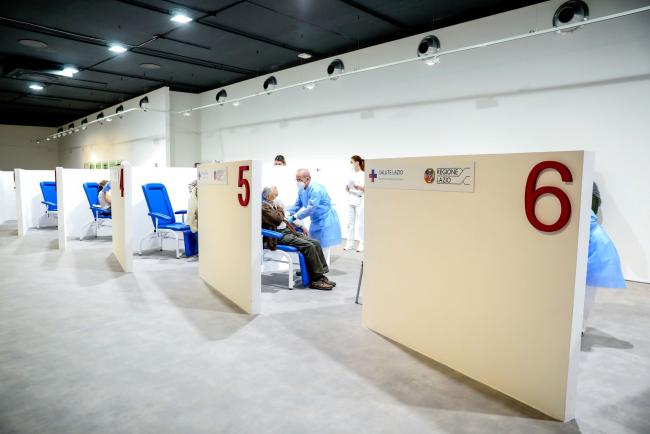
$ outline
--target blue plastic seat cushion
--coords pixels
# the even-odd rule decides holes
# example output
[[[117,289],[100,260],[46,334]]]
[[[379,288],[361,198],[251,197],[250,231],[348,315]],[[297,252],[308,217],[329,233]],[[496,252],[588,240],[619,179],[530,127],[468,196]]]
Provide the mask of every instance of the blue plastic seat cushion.
[[[162,224],[159,224],[158,227],[160,229],[167,229],[175,231],[181,231],[190,230],[189,225],[182,223],[166,223]]]

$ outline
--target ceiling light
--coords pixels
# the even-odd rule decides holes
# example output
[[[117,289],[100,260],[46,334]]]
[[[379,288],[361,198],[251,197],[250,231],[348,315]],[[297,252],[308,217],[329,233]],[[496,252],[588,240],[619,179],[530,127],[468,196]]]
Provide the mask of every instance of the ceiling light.
[[[72,134],[74,127],[74,123],[72,123],[68,125],[68,133],[71,134]]]
[[[102,122],[104,118],[103,112],[97,115],[97,120],[101,126],[102,124],[103,126],[103,122]]]
[[[146,111],[149,105],[149,100],[147,96],[146,96],[140,100],[139,103],[139,107],[144,111]]]
[[[238,107],[240,105],[240,101],[235,101],[231,104],[233,104],[233,106]]]
[[[191,112],[189,111],[185,111],[187,112],[183,112],[182,115],[186,117],[190,117],[191,116]]]
[[[156,70],[161,68],[162,67],[158,64],[152,63],[143,63],[139,65],[141,68],[151,70]]]
[[[124,110],[123,105],[117,106],[116,113],[120,119],[123,119],[123,115],[122,113]]]
[[[425,57],[427,58],[438,52],[440,49],[440,42],[438,38],[434,35],[430,35],[423,38],[418,45],[417,50],[417,57]],[[433,64],[427,62],[428,66]],[[434,64],[438,62],[432,63]]]
[[[80,130],[81,129],[77,128],[73,131],[76,133],[80,132]]]
[[[327,69],[327,71],[328,75],[332,76],[334,75],[338,75],[344,72],[344,65],[343,61],[339,59],[336,59],[330,63]],[[338,77],[335,76],[330,79],[335,80],[338,78]]]
[[[86,130],[88,121],[87,122],[87,118],[86,118],[81,121],[81,128],[82,130]]]
[[[225,103],[226,100],[228,95],[227,96],[227,92],[225,89],[221,89],[216,95],[216,99],[217,103],[221,104]]]
[[[589,17],[589,10],[588,6],[584,1],[578,0],[569,0],[562,4],[556,11],[553,18],[553,26],[556,27],[586,21]],[[573,32],[581,28],[583,26],[577,26],[569,29],[559,30],[558,33],[568,33]]]
[[[112,122],[113,118],[112,120],[112,117],[108,116],[110,117],[108,117],[105,119],[107,123],[108,122]]]
[[[109,51],[116,53],[122,53],[128,50],[127,49],[127,48],[121,44],[117,43],[113,43],[109,45]]]
[[[72,77],[77,73],[80,71],[75,67],[73,66],[66,66],[60,71],[56,71],[55,74],[62,76],[68,77]]]
[[[304,52],[299,54],[298,53],[298,57],[306,60],[311,58],[312,56],[311,54]]]
[[[50,141],[51,140],[49,136],[48,138],[47,136],[46,141]]]
[[[303,88],[307,90],[312,90],[316,87],[316,83],[314,82],[309,82],[304,85]]]
[[[441,62],[439,56],[435,56],[426,60],[425,63],[426,65],[431,66],[435,65]]]
[[[32,48],[45,48],[49,45],[44,42],[38,40],[26,39],[22,39],[18,41],[19,44]]]
[[[33,90],[40,91],[44,89],[44,87],[40,84],[35,84],[37,83],[29,85],[29,88]]]
[[[175,13],[170,19],[170,20],[178,23],[185,24],[192,21],[192,18],[191,18],[186,15],[182,13]]]

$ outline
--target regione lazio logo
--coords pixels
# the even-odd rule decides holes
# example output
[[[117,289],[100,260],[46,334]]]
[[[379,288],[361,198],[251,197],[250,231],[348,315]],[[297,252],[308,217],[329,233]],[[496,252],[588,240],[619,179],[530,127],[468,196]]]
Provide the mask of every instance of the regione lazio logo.
[[[430,184],[434,182],[435,178],[435,173],[433,169],[434,168],[427,168],[424,173],[424,179],[425,183]]]
[[[378,176],[374,169],[372,169],[369,175],[369,177],[374,184],[375,180],[377,177]]]

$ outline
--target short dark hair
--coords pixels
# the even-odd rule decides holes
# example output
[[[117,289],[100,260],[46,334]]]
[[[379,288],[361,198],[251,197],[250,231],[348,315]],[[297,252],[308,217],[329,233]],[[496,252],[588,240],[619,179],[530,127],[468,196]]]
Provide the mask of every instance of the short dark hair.
[[[281,162],[286,165],[286,161],[284,156],[280,154],[275,156],[274,161],[278,161]]]

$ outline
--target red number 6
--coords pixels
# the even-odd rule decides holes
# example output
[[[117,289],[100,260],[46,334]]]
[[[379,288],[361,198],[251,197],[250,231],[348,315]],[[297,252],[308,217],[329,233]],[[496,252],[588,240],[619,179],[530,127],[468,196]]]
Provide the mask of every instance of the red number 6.
[[[563,182],[573,182],[572,175],[568,167],[562,163],[555,161],[543,161],[534,166],[527,178],[525,192],[525,210],[527,218],[533,227],[543,232],[555,232],[560,230],[565,227],[569,220],[571,215],[571,204],[569,199],[565,192],[558,187],[546,186],[536,188],[538,178],[543,171],[547,169],[552,169],[558,172]],[[536,201],[545,194],[550,194],[554,196],[559,200],[561,207],[560,215],[555,223],[548,225],[541,222],[537,217],[535,211]]]
[[[246,207],[248,205],[250,198],[250,185],[248,180],[244,178],[244,172],[249,171],[249,166],[239,166],[238,187],[243,187],[244,189],[245,195],[242,195],[242,193],[238,193],[238,197],[239,203],[242,207]]]

